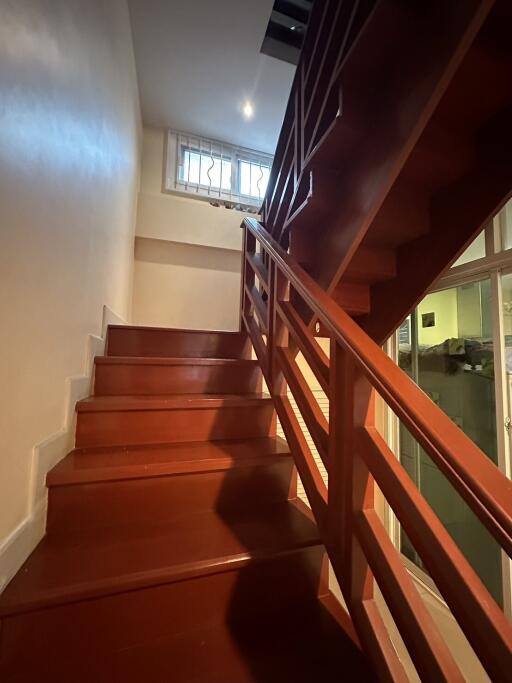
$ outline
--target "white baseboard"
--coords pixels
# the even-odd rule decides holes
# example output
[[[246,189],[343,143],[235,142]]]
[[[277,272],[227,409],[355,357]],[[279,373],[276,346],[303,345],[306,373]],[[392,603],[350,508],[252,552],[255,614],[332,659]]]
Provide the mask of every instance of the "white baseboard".
[[[94,358],[104,352],[108,324],[123,324],[127,323],[106,306],[103,306],[102,337],[90,334],[87,340],[85,367],[84,374],[68,377],[65,382],[65,400],[64,423],[60,430],[34,446],[32,453],[30,485],[27,515],[11,533],[0,542],[0,593],[4,589],[44,535],[46,527],[47,501],[46,474],[74,447],[76,422],[75,407],[77,401],[91,394],[93,380]]]

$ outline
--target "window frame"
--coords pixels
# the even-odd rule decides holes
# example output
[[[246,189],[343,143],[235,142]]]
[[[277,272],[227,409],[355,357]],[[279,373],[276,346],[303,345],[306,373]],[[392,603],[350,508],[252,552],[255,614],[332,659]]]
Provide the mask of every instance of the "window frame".
[[[258,213],[264,199],[264,193],[259,197],[242,194],[240,164],[245,162],[267,168],[270,174],[274,156],[262,152],[195,135],[168,129],[166,150],[164,188],[165,192],[186,196],[217,203]],[[226,190],[220,187],[193,182],[183,177],[184,160],[187,152],[199,154],[201,158],[205,155],[222,162],[229,159],[231,167],[231,190]],[[198,178],[201,180],[201,164]]]
[[[199,183],[195,183],[180,177],[179,175],[185,164],[184,160],[187,153],[192,154],[196,154],[201,157],[208,156],[212,159],[220,161],[222,167],[222,163],[229,160],[230,166],[230,183],[233,184],[233,175],[232,168],[233,162],[231,158],[226,156],[222,156],[215,153],[207,154],[202,150],[195,149],[181,144],[179,153],[180,161],[178,168],[178,174],[177,183],[181,185],[189,185],[194,187],[198,186],[200,190],[208,190],[210,189],[215,192],[219,190],[223,193],[228,193],[232,190],[229,190],[222,188],[222,170],[221,173],[221,185],[219,186],[210,185],[210,186],[201,183],[201,161],[200,164],[200,170]]]

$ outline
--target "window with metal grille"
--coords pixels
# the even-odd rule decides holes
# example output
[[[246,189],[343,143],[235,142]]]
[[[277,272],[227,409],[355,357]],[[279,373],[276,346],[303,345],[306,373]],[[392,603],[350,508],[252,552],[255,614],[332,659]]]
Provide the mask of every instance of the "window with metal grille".
[[[252,150],[205,138],[175,131],[169,131],[167,143],[166,178],[165,190],[198,198],[218,201],[227,205],[243,209],[258,210],[264,198],[268,182],[273,158],[269,155]]]

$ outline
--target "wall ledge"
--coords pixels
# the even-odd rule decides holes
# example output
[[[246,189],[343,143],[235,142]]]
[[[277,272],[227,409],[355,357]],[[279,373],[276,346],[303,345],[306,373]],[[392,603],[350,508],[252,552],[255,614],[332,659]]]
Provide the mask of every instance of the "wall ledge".
[[[87,339],[84,369],[84,374],[67,377],[65,381],[65,392],[64,421],[61,429],[34,446],[32,453],[27,515],[0,544],[0,594],[14,576],[45,534],[47,511],[47,490],[45,482],[47,473],[74,448],[76,420],[75,407],[77,401],[90,395],[92,388],[95,356],[104,354],[104,350],[108,325],[113,324],[127,324],[107,306],[103,306],[101,337],[90,333]]]

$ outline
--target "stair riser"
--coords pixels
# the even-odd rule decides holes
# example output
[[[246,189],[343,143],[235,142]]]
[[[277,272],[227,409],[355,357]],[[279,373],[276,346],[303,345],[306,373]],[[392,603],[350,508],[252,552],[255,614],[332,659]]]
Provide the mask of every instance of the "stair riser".
[[[148,444],[262,437],[275,435],[275,419],[273,405],[267,401],[261,405],[237,406],[225,406],[218,408],[162,410],[106,411],[79,412],[77,418],[76,447]]]
[[[116,365],[100,364],[96,366],[94,391],[96,395],[124,395],[204,393],[257,393],[261,391],[262,375],[261,370],[255,364],[247,363],[232,367],[219,365],[132,365],[124,364]]]
[[[292,458],[284,457],[281,462],[270,465],[250,467],[239,467],[229,470],[89,484],[50,487],[47,532],[51,534],[65,534],[106,524],[161,523],[183,515],[206,510],[225,510],[229,511],[252,508],[288,500],[295,479]]]
[[[370,288],[368,285],[353,283],[341,282],[333,292],[331,297],[350,315],[361,315],[370,312]]]
[[[87,673],[97,663],[101,671],[112,654],[120,650],[153,642],[162,637],[170,638],[223,622],[235,631],[237,621],[251,619],[296,605],[325,590],[325,583],[321,580],[324,554],[321,547],[315,546],[283,557],[263,562],[254,562],[241,569],[80,602],[7,618],[1,624],[0,680],[16,676],[16,681],[68,680],[64,678],[51,678],[87,662]]]
[[[113,356],[179,357],[232,358],[251,359],[251,346],[246,333],[204,332],[182,331],[149,328],[109,327],[106,355]]]

